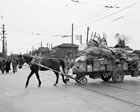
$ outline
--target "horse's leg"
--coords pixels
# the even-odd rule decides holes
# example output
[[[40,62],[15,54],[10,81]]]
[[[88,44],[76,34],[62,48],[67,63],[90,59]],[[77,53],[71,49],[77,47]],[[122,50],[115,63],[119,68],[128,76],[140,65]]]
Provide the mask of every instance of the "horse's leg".
[[[41,82],[38,71],[36,72],[35,73],[39,83],[38,86],[39,88],[41,86]]]
[[[31,77],[34,73],[35,72],[31,71],[28,77],[27,78],[26,84],[25,87],[26,89],[29,83],[29,81]]]
[[[54,85],[55,87],[58,83],[59,75],[57,72],[54,72],[56,76],[56,81]]]
[[[67,82],[64,78],[64,76],[65,75],[61,74],[63,82],[66,84],[67,84]]]

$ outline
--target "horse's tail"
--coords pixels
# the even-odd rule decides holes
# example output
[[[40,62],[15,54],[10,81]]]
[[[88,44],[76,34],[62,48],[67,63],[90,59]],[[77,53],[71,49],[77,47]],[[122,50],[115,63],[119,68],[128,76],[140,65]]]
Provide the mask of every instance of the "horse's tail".
[[[60,60],[60,64],[62,67],[63,72],[65,73],[65,63],[63,59],[58,59]]]

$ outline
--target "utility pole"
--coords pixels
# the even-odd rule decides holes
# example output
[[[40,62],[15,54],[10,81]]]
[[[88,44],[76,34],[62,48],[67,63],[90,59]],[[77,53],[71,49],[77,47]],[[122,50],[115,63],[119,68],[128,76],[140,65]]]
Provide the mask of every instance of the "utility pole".
[[[72,60],[73,58],[73,42],[74,30],[74,25],[72,23],[72,41],[71,39],[72,43],[71,41],[72,45]]]
[[[3,59],[6,55],[5,48],[6,48],[5,43],[5,37],[6,39],[5,34],[6,36],[5,31],[6,33],[5,29],[5,25],[3,23],[2,28],[2,38],[1,36],[2,40],[2,51]]]
[[[47,48],[49,48],[48,42],[47,44]]]
[[[35,55],[34,54],[34,46],[32,46],[32,49],[31,56]]]
[[[26,52],[28,56],[28,49],[26,49]]]
[[[53,44],[51,44],[51,51],[53,47]]]
[[[88,44],[88,40],[89,32],[89,25],[87,28],[87,35],[86,44]]]
[[[42,42],[41,40],[41,49],[43,47]]]
[[[82,44],[82,35],[80,35],[80,44]]]

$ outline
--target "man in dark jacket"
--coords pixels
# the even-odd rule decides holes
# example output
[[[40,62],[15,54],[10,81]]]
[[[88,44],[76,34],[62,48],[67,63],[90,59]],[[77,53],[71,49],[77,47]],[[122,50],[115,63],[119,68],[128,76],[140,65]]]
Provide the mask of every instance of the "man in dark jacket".
[[[3,75],[4,74],[6,67],[6,60],[4,59],[2,59],[0,64],[0,68]]]
[[[9,73],[9,70],[11,70],[10,65],[11,65],[11,61],[8,59],[7,58],[6,65],[6,73]]]

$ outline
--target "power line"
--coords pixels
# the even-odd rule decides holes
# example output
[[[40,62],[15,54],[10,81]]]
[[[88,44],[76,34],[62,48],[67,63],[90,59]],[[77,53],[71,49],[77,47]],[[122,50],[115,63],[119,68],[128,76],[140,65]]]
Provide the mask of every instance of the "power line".
[[[99,16],[104,14],[110,9],[109,6],[105,5],[107,6],[103,5],[102,6],[103,8],[95,12],[94,14],[94,16],[95,18]],[[84,5],[89,5],[89,4],[85,3],[86,2],[82,2],[75,0],[77,1],[74,0],[74,2],[79,3],[86,4]],[[94,18],[92,17],[93,15],[88,17],[88,18],[92,18],[91,17]],[[82,23],[80,22],[76,22],[76,24]],[[90,5],[90,6],[92,5],[90,4]],[[95,4],[94,3],[94,5],[95,5]],[[92,6],[93,8],[93,5]],[[101,6],[101,5],[100,4],[100,6]],[[113,8],[113,7],[112,6],[112,8]],[[85,20],[84,19],[84,21],[85,21]],[[92,19],[92,20],[93,20],[93,19]]]
[[[112,22],[119,20],[123,18],[124,18],[124,16],[120,16],[120,17],[113,19]]]
[[[109,17],[123,11],[124,10],[125,10],[132,7],[133,6],[138,4],[139,2],[140,4],[140,1],[138,1],[134,3],[118,11],[112,13],[106,16],[100,18],[93,21],[80,26],[79,27],[85,26],[90,24],[93,23],[100,21]],[[76,28],[77,28],[77,27],[76,26]]]
[[[111,5],[106,5],[100,10],[94,13],[95,16],[93,17],[97,17],[99,14],[102,15],[107,11],[112,8],[121,8],[115,4],[118,0],[115,2],[111,3]],[[96,15],[97,12],[98,15]],[[105,10],[104,11],[104,9],[105,9]],[[103,11],[103,12],[102,13],[102,11]]]
[[[113,4],[116,2],[112,2],[114,3],[110,5],[102,5],[103,8],[99,10],[94,13],[94,17],[93,14],[86,19],[86,20],[90,21],[91,20],[87,20],[91,18],[93,22],[93,18],[95,18],[100,16],[104,14],[111,9],[119,8],[121,8],[116,5]],[[77,24],[81,23],[82,22],[78,22]],[[80,3],[79,0],[78,3]],[[85,26],[88,24],[84,25]],[[80,26],[81,26],[81,25],[80,24]]]
[[[85,2],[82,2],[78,0],[71,0],[71,2],[72,2],[85,5],[92,6],[92,7],[94,6],[101,7],[105,7],[103,5],[95,4],[89,4]]]
[[[107,10],[103,7],[103,8],[94,13],[87,18],[88,19],[95,18],[93,17],[98,17],[98,15],[100,15],[104,14]]]
[[[78,0],[70,0],[73,2],[86,5],[94,7],[92,6],[95,6],[107,8],[121,8],[119,6],[115,5],[105,5],[93,4],[89,4],[85,2],[81,2]]]

